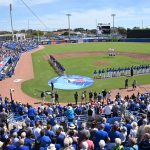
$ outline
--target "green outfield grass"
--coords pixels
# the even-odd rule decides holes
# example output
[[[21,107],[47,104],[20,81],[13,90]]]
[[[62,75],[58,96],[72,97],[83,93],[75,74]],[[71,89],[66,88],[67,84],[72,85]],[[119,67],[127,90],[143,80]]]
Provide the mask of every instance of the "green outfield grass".
[[[91,43],[75,44],[53,45],[45,46],[45,49],[41,51],[32,54],[33,63],[34,69],[35,79],[28,81],[24,82],[22,85],[22,90],[29,95],[35,98],[40,99],[40,91],[48,90],[52,90],[51,89],[48,85],[48,81],[52,78],[57,76],[53,69],[49,64],[44,58],[44,56],[51,54],[58,53],[70,52],[93,51],[107,51],[110,47],[115,49],[119,52],[134,52],[150,54],[150,43],[117,43],[119,42],[108,43],[102,42],[104,43]],[[111,57],[104,55],[100,56],[90,56],[75,58],[68,58],[60,59],[61,64],[66,68],[67,72],[67,74],[74,74],[83,75],[87,76],[92,77],[94,68],[95,69],[114,67],[120,67],[136,65],[145,64],[150,64],[150,60],[148,61],[140,60],[125,56],[121,56]],[[104,89],[110,90],[112,89],[124,87],[124,83],[125,77],[119,77],[121,78],[116,78],[95,80],[94,85],[85,89],[78,90],[79,94],[80,93],[85,90],[89,93],[90,90],[99,92],[100,91]],[[74,101],[73,95],[75,91],[72,91],[58,90],[58,92],[60,96],[60,101],[63,102],[69,102]],[[134,77],[139,85],[145,84],[149,84],[150,82],[150,73],[149,75],[145,75],[135,76]],[[110,62],[110,66],[96,66],[95,63],[99,61],[104,62]],[[130,86],[133,80],[133,78],[129,78],[129,79]],[[50,97],[47,97],[48,102],[50,99]]]

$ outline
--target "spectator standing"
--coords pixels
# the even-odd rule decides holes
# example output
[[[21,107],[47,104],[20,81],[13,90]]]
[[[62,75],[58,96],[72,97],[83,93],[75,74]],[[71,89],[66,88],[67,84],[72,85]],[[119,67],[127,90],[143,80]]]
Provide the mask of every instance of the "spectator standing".
[[[136,80],[133,80],[132,86],[133,90],[135,90],[137,85],[137,84]]]
[[[111,114],[112,106],[108,103],[104,108],[103,110],[106,118],[112,117],[111,116]]]
[[[7,119],[8,115],[6,112],[5,108],[2,108],[2,112],[0,114],[0,123],[5,123],[7,126],[8,127]]]
[[[100,150],[106,150],[105,146],[106,144],[104,140],[100,140],[99,144],[100,148]]]
[[[54,104],[55,98],[55,94],[52,90],[51,94],[51,98],[52,104]]]
[[[55,104],[59,104],[59,96],[57,90],[55,93]]]
[[[72,107],[70,106],[68,106],[67,111],[66,109],[65,114],[68,120],[68,122],[73,122],[75,116],[74,115],[74,111]]]
[[[46,103],[45,102],[45,99],[46,95],[45,91],[42,91],[41,94],[42,104]]]
[[[113,150],[123,150],[123,146],[121,144],[121,139],[120,138],[116,138],[115,140],[116,146]]]
[[[95,148],[95,150],[99,150],[100,149],[99,142],[100,140],[104,140],[106,142],[110,141],[109,140],[108,134],[105,130],[104,132],[105,125],[104,124],[100,124],[98,131],[96,131],[95,136],[94,144]]]
[[[135,138],[131,138],[130,141],[130,145],[126,147],[124,147],[124,150],[138,150],[139,149]],[[143,149],[142,148],[142,150],[143,150]]]
[[[87,142],[88,144],[88,149],[86,150],[94,150],[94,144],[92,140],[89,140],[90,134],[88,133],[86,133],[83,140],[82,142],[81,140],[80,147],[82,147],[83,142]]]
[[[81,99],[81,104],[83,104],[83,102],[86,102],[85,98],[85,94],[86,93],[82,92]]]
[[[150,150],[150,134],[149,133],[145,133],[147,134],[144,134],[144,136],[142,140],[139,144],[139,149],[142,150]]]
[[[75,102],[76,106],[78,102],[78,98],[79,96],[77,90],[74,95]]]
[[[125,89],[129,88],[128,87],[128,79],[125,79]]]

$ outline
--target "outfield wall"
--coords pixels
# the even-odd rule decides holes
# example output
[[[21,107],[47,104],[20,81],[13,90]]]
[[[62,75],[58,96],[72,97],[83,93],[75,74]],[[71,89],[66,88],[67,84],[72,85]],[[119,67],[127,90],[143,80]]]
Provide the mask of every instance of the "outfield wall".
[[[121,39],[117,41],[119,42],[150,42],[150,38],[127,38],[125,39]]]
[[[40,45],[53,45],[58,44],[73,43],[83,43],[98,42],[110,42],[113,40],[111,39],[99,39],[97,38],[93,39],[95,38],[91,39],[86,38],[84,39],[78,39],[64,40],[58,40],[44,41],[39,42]],[[150,39],[148,38],[140,38],[142,39],[134,38],[128,38],[124,39],[119,39],[114,41],[119,42],[150,42]]]

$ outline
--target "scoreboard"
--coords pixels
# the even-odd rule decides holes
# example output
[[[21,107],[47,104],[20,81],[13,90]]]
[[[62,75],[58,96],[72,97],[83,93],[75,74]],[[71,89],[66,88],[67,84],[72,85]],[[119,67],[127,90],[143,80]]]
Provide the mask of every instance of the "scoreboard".
[[[138,29],[134,30],[128,29],[127,32],[127,38],[150,38],[150,29]]]
[[[97,27],[97,34],[100,34],[98,35],[102,34],[106,35],[105,34],[107,35],[110,34],[110,24],[98,24]]]

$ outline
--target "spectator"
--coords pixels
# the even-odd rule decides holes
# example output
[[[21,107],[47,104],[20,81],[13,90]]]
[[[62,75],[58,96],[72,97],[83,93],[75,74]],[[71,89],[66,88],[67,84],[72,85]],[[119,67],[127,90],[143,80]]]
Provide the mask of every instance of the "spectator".
[[[96,150],[100,149],[99,144],[100,139],[101,140],[105,140],[103,141],[108,142],[109,141],[109,137],[107,132],[105,130],[104,132],[105,125],[104,124],[100,124],[100,126],[98,130],[97,132],[96,130],[94,142],[95,148]]]
[[[150,134],[149,133],[145,133],[142,140],[139,144],[139,149],[144,150],[149,150],[150,148]]]
[[[81,140],[80,147],[82,147],[83,142],[89,143],[88,144],[88,149],[86,150],[94,150],[94,145],[93,141],[89,140],[90,136],[89,132],[88,134],[87,132],[84,136],[84,138],[82,142]]]
[[[121,139],[119,138],[115,138],[115,141],[116,145],[114,149],[112,150],[123,150],[123,146],[121,144]]]
[[[104,108],[103,110],[106,118],[110,118],[111,116],[111,112],[112,114],[111,109],[112,111],[112,106],[108,103]]]
[[[124,147],[124,150],[134,150],[132,149],[137,150],[138,150],[138,145],[136,143],[136,139],[135,138],[131,138],[130,141],[130,146],[126,147]]]
[[[88,144],[85,140],[83,143],[82,141],[81,150],[88,150]]]
[[[35,137],[36,140],[39,138],[41,129],[40,126],[39,122],[37,120],[35,123],[35,128],[33,129],[33,133]]]
[[[118,124],[114,124],[112,127],[112,128],[109,134],[110,140],[111,143],[115,143],[115,139],[118,138],[120,138],[120,136],[119,128]]]
[[[66,116],[68,120],[68,122],[73,122],[75,116],[74,115],[74,111],[72,107],[70,106],[68,106],[68,108],[65,113]]]
[[[137,138],[138,131],[138,127],[136,122],[134,122],[131,124],[132,128],[130,131],[129,138]]]
[[[27,146],[25,146],[24,141],[25,140],[21,139],[19,141],[19,147],[16,149],[21,150],[29,150],[29,147]]]
[[[143,119],[143,125],[141,125],[138,129],[138,142],[140,142],[143,137],[143,136],[145,133],[145,126],[146,126],[148,122],[147,119]]]
[[[104,140],[100,140],[99,144],[100,148],[100,150],[106,150],[105,146],[106,144]]]
[[[55,145],[54,144],[50,144],[50,146],[46,149],[49,150],[56,150]]]
[[[42,147],[46,149],[51,143],[51,139],[49,138],[50,137],[45,135],[45,130],[41,130],[40,133],[40,137],[39,135],[38,140],[40,147]]]
[[[64,145],[63,149],[60,150],[74,150],[74,149],[71,145],[70,147],[70,143],[69,138],[65,138],[64,141]]]

